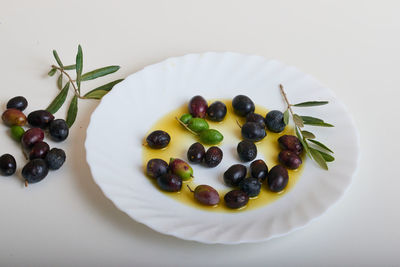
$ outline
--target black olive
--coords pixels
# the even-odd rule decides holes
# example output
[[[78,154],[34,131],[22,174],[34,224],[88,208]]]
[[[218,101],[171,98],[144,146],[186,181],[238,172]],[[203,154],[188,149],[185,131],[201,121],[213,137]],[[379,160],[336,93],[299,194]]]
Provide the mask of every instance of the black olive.
[[[169,144],[170,140],[171,139],[169,134],[167,132],[160,130],[155,130],[157,131],[153,131],[146,139],[148,146],[155,149],[160,149],[165,147]]]

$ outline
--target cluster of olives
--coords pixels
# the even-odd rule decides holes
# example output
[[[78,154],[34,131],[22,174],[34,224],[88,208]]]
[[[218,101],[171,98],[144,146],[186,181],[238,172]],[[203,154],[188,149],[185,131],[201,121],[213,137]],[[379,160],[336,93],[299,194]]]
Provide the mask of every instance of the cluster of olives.
[[[183,160],[175,158],[170,158],[169,164],[163,160],[155,158],[148,161],[146,169],[146,173],[150,178],[156,179],[157,183],[161,190],[169,192],[177,192],[181,190],[182,186],[182,181],[190,180],[193,176],[193,170],[191,166]]]
[[[204,162],[206,166],[211,168],[215,167],[221,163],[223,157],[223,153],[222,151],[219,147],[215,146],[210,147],[207,151],[206,151],[204,147],[201,143],[197,142],[190,146],[188,150],[187,155],[188,160],[192,163],[196,163],[196,164]]]
[[[21,143],[26,156],[30,161],[22,168],[22,175],[25,180],[25,184],[38,182],[45,178],[50,170],[57,170],[64,164],[66,157],[65,153],[62,149],[54,148],[50,149],[49,145],[44,140],[45,134],[44,130],[48,130],[50,137],[53,141],[59,142],[63,141],[68,137],[69,129],[66,123],[63,119],[55,119],[51,113],[45,110],[38,110],[31,112],[27,118],[22,111],[28,106],[28,102],[23,96],[18,96],[9,100],[7,104],[7,109],[2,115],[2,120],[6,125],[11,127],[11,135],[16,141]],[[17,167],[15,159],[11,154],[4,154],[0,159],[0,173],[3,175],[11,175],[15,173]],[[32,128],[26,130],[21,126],[26,126],[27,121]]]
[[[288,135],[282,135],[278,140],[279,146],[281,147],[282,151],[279,153],[278,158],[281,164],[285,166],[290,169],[297,169],[302,164],[302,160],[300,156],[303,151],[303,147],[300,141],[296,136]]]

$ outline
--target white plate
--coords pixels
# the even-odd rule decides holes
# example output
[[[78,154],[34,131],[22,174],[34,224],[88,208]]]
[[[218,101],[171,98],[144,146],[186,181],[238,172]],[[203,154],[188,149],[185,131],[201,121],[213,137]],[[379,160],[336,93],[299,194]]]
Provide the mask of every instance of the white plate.
[[[161,233],[175,236],[179,238],[207,243],[219,243],[230,244],[261,241],[287,233],[306,224],[323,213],[342,196],[349,184],[357,166],[359,155],[359,140],[357,131],[352,120],[343,104],[326,88],[310,76],[274,60],[268,60],[262,57],[227,52],[218,53],[190,54],[182,57],[170,58],[160,63],[149,66],[138,72],[131,75],[105,96],[93,114],[87,132],[86,147],[87,159],[95,181],[106,195],[121,210],[137,221],[142,223]],[[278,89],[280,82],[284,85],[287,93],[292,103],[313,100],[329,100],[330,104],[315,108],[303,108],[300,114],[321,117],[336,127],[328,128],[313,127],[313,131],[321,141],[325,141],[335,152],[336,161],[329,165],[329,171],[322,170],[314,162],[307,160],[301,177],[293,189],[278,200],[261,208],[237,213],[218,213],[199,210],[176,201],[155,189],[153,184],[144,176],[142,169],[142,152],[141,143],[147,131],[161,116],[187,102],[193,95],[200,94],[207,99],[227,99],[239,94],[246,94],[258,104],[267,108],[283,110],[285,105]],[[234,163],[224,159],[225,164],[222,168]]]

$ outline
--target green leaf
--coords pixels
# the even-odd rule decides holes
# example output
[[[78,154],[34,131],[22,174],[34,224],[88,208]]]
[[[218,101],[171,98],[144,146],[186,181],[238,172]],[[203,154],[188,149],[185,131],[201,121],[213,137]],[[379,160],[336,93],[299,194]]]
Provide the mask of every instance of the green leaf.
[[[86,73],[82,75],[81,80],[82,81],[92,80],[115,72],[119,70],[121,68],[118,66],[108,66],[106,67],[97,69],[90,72]]]
[[[326,162],[332,162],[336,159],[331,155],[326,153],[319,150],[318,150],[319,152],[322,156]]]
[[[57,69],[53,68],[48,72],[49,77],[50,76],[54,76],[55,72],[56,74]]]
[[[304,138],[309,139],[314,139],[315,137],[316,136],[312,133],[308,131],[302,130],[304,131],[301,131],[302,134]]]
[[[311,158],[311,156],[310,152],[309,147],[306,141],[304,141],[304,140],[298,129],[298,127],[295,127],[296,134],[299,140],[303,146],[304,149],[309,157]]]
[[[328,151],[332,153],[335,153],[325,145],[322,143],[316,140],[308,140],[311,142]]]
[[[83,55],[81,45],[78,46],[78,51],[76,57],[76,72],[77,74],[76,81],[78,88],[78,92],[80,93],[81,78],[82,74],[83,64]]]
[[[57,112],[63,104],[65,101],[68,94],[70,83],[71,82],[67,82],[64,87],[61,91],[55,98],[51,103],[46,109],[49,112],[53,114]]]
[[[284,121],[285,125],[288,125],[289,121],[289,110],[287,109],[284,113]]]
[[[59,57],[57,52],[55,51],[57,50],[53,50],[53,55],[58,64],[62,69],[63,67],[63,65]]]
[[[310,147],[310,151],[314,160],[317,162],[320,167],[326,170],[328,170],[328,167],[325,160],[319,151],[315,149],[311,148]]]
[[[315,126],[330,127],[334,127],[334,125],[330,124],[325,122],[321,119],[309,116],[301,116],[302,119],[304,124],[309,125]]]
[[[65,68],[62,69],[67,70],[75,70],[76,69],[76,65],[74,63],[73,65],[68,65],[63,67]]]
[[[57,81],[57,86],[61,91],[62,88],[63,74],[61,73],[58,78]]]
[[[299,128],[304,127],[304,124],[302,119],[299,115],[295,114],[293,116],[293,120],[296,126],[301,127]]]
[[[309,102],[304,102],[296,104],[292,105],[294,106],[299,107],[306,107],[319,106],[324,105],[330,103],[327,101],[307,101]]]
[[[85,95],[85,98],[90,99],[101,99],[104,95],[108,93],[110,91],[104,90],[95,90]]]
[[[106,91],[107,92],[111,90],[115,85],[124,80],[125,79],[119,79],[112,82],[106,84],[102,86],[96,88],[92,90],[83,96],[86,98],[96,99],[100,99],[102,96],[99,98],[96,97],[100,95],[103,93],[102,91]],[[100,91],[100,93],[96,92],[99,91]],[[106,93],[102,94],[104,95]]]
[[[67,114],[66,122],[69,128],[72,127],[73,123],[74,123],[77,116],[78,108],[78,99],[76,95],[74,95],[70,104]]]

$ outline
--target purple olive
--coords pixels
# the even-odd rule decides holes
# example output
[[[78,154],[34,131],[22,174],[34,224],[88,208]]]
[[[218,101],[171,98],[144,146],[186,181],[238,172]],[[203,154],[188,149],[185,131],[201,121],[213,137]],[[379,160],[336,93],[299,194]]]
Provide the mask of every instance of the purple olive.
[[[161,189],[168,192],[177,192],[181,190],[182,186],[182,179],[178,176],[174,174],[167,173],[157,178],[157,183],[160,188]]]
[[[217,205],[220,201],[220,197],[218,192],[212,187],[208,185],[200,185],[196,187],[194,191],[192,191],[189,186],[189,188],[194,194],[194,198],[200,203],[205,205],[212,206]]]
[[[268,185],[269,189],[273,192],[279,192],[281,191],[287,186],[289,178],[288,172],[284,166],[280,165],[276,165],[269,171],[268,176]]]
[[[224,196],[224,200],[227,207],[233,209],[237,209],[243,207],[247,204],[249,200],[249,196],[244,192],[241,190],[233,190],[229,192]]]
[[[46,142],[40,141],[34,144],[30,152],[29,157],[30,160],[38,158],[45,158],[50,149],[49,145]]]
[[[300,141],[296,136],[290,135],[284,135],[278,138],[278,142],[282,150],[289,150],[293,152],[298,155],[300,155],[301,154],[303,150],[303,146]]]
[[[206,116],[208,105],[206,100],[201,96],[197,95],[192,98],[189,103],[189,113],[194,117],[204,118]]]
[[[36,143],[40,141],[43,141],[44,137],[44,131],[39,128],[32,128],[28,130],[27,130],[22,137],[21,142],[25,148],[30,148]]]
[[[12,98],[7,102],[7,109],[12,109],[10,108],[21,110],[19,111],[23,111],[27,106],[28,104],[28,102],[25,97],[21,96],[17,96]]]
[[[38,110],[34,111],[29,114],[27,119],[29,124],[33,127],[36,127],[44,129],[48,127],[50,123],[50,122],[54,120],[54,118],[53,114],[52,114],[46,110]]]
[[[280,152],[278,156],[279,161],[288,168],[291,169],[297,169],[302,164],[302,160],[301,159],[296,153],[289,150],[284,150]]]
[[[147,165],[146,170],[147,175],[152,178],[158,178],[158,177],[167,173],[169,169],[168,163],[161,159],[159,159],[155,158],[148,161]]]

